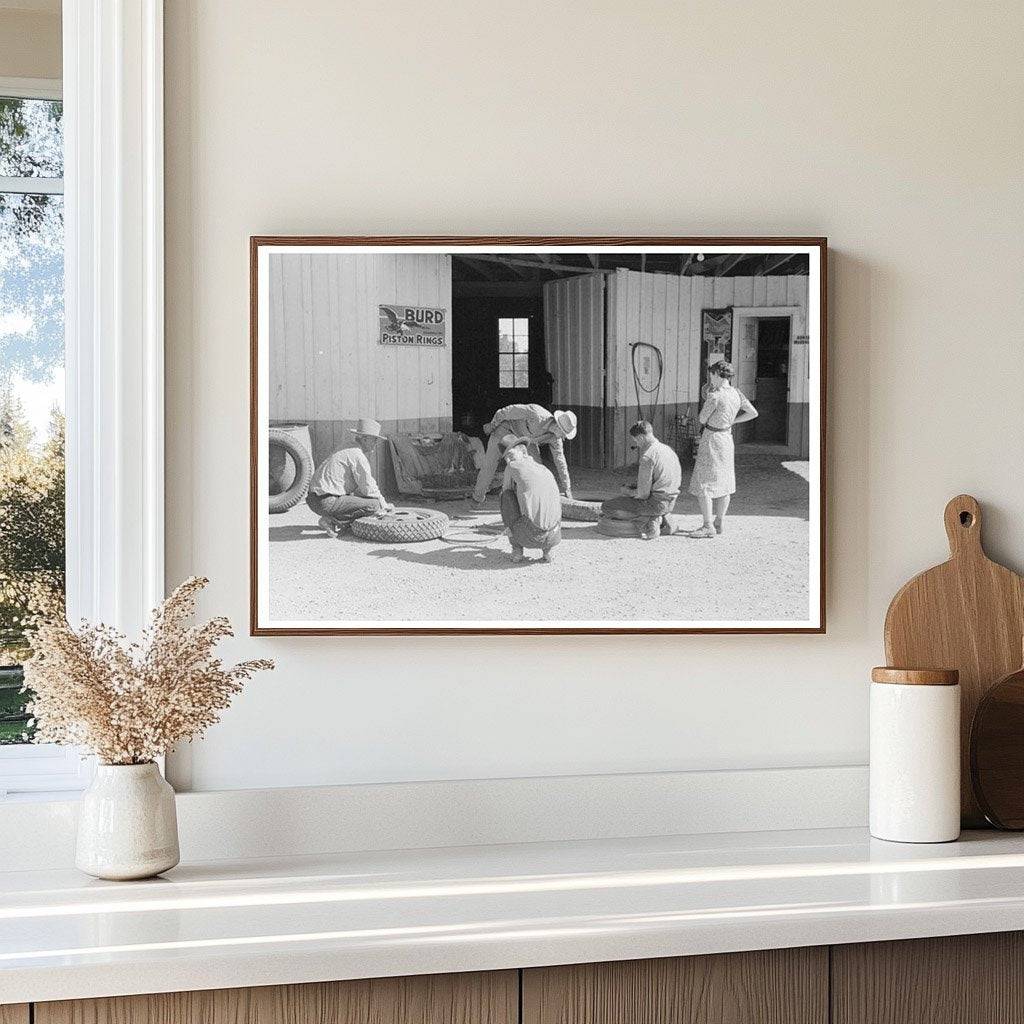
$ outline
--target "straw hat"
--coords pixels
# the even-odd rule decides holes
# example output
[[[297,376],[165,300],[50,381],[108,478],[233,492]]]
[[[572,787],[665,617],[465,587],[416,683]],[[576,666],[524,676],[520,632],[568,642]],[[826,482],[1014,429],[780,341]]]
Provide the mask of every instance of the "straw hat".
[[[381,424],[376,420],[369,418],[360,418],[357,423],[357,428],[349,428],[349,432],[359,436],[365,436],[380,439],[384,438],[382,431]]]
[[[560,431],[566,440],[571,440],[577,435],[577,418],[575,413],[568,411],[557,410],[553,413],[553,417]]]

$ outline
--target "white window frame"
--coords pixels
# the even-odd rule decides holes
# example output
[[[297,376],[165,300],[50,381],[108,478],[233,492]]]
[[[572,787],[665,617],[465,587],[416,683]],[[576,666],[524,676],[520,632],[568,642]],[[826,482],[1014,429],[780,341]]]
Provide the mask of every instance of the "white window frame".
[[[526,381],[521,385],[516,384],[515,356],[525,354],[529,358],[530,330],[529,317],[515,316],[497,316],[498,359],[499,390],[528,390],[530,386],[529,381],[529,365],[526,372]],[[513,341],[513,350],[507,354],[501,351],[501,338],[500,325],[502,320],[512,320],[514,325],[515,320],[525,319],[527,323],[527,353],[520,353],[515,350]],[[500,389],[501,355],[513,355],[513,386],[508,389]],[[513,340],[516,336],[513,325]]]
[[[63,83],[19,80],[23,88],[50,88],[50,99],[63,93],[65,146],[65,253],[66,495],[67,606],[69,620],[101,621],[137,636],[152,609],[164,597],[163,212],[163,0],[63,0]],[[28,794],[40,796],[82,789],[91,776],[92,764],[70,749],[30,745],[0,749],[0,798]]]

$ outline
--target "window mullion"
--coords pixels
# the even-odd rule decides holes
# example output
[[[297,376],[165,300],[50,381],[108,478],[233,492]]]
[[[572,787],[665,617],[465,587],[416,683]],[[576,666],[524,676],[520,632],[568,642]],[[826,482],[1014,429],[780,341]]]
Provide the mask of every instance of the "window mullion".
[[[18,177],[0,176],[0,193],[28,194],[41,195],[39,194],[60,195],[64,193],[64,182],[62,178],[24,177]]]

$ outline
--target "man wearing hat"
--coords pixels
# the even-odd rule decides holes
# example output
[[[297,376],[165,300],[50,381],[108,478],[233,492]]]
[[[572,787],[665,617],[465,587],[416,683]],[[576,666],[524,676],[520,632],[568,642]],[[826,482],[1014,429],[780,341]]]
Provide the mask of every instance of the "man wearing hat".
[[[548,445],[553,459],[560,492],[571,499],[572,493],[568,467],[564,451],[564,441],[573,439],[577,432],[577,417],[572,411],[556,410],[553,414],[538,404],[515,404],[500,408],[483,428],[489,439],[483,463],[479,472],[472,500],[478,504],[483,502],[502,456],[501,443],[507,437],[521,438],[528,446],[528,453],[539,462],[540,444]]]
[[[557,484],[550,470],[529,455],[527,439],[507,436],[501,442],[503,454],[507,462],[500,499],[501,518],[508,531],[512,548],[511,559],[516,562],[524,561],[524,548],[541,549],[543,562],[553,561],[552,549],[561,541],[561,525],[562,511]]]
[[[343,449],[329,456],[314,472],[306,498],[307,504],[319,517],[319,525],[330,535],[336,537],[345,532],[352,520],[393,509],[383,496],[376,482],[367,456],[375,451],[378,444],[384,439],[379,421],[363,417],[349,432],[355,434],[356,446]]]

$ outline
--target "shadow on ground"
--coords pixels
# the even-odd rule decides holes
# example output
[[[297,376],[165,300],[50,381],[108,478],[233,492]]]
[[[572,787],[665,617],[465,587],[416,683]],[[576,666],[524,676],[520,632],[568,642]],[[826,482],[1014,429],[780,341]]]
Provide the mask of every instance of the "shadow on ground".
[[[425,552],[418,552],[407,549],[391,548],[378,549],[367,552],[370,556],[380,559],[473,571],[488,570],[519,570],[531,563],[528,561],[515,563],[510,560],[508,551],[489,546],[479,546],[460,544],[448,548]]]
[[[268,530],[269,540],[274,541],[289,541],[322,539],[326,536],[324,530],[317,524],[309,525],[294,525],[270,526]]]
[[[809,490],[806,461],[794,461],[778,455],[742,453],[736,456],[737,491],[730,504],[729,515],[744,516],[776,516],[809,519]],[[571,470],[574,495],[583,500],[599,500],[617,495],[622,483],[635,482],[635,469],[604,470],[575,468]],[[681,515],[700,515],[697,499],[687,492],[692,466],[683,465],[683,489],[674,511]]]

